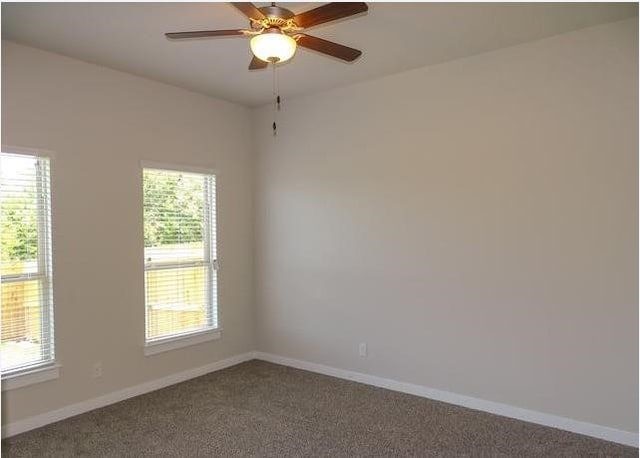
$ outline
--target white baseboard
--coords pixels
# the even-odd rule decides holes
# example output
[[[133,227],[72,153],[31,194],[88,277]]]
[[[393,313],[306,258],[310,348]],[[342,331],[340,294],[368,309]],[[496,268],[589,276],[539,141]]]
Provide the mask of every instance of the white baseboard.
[[[261,352],[248,352],[236,356],[121,390],[1,426],[1,437],[8,437],[121,401],[150,392],[212,372],[236,365],[252,359],[257,359],[392,390],[427,398],[516,419],[564,430],[630,446],[638,447],[639,438],[638,434],[521,408],[426,387],[318,364]]]
[[[635,447],[638,447],[639,438],[638,434],[535,411],[462,395],[418,385],[407,383],[342,369],[261,352],[255,352],[255,358],[261,360],[305,370],[326,375],[427,398],[507,417],[551,427]]]
[[[96,409],[178,383],[254,359],[254,352],[246,352],[223,360],[147,382],[94,398],[57,409],[52,411],[3,425],[1,432],[2,438],[9,437]]]

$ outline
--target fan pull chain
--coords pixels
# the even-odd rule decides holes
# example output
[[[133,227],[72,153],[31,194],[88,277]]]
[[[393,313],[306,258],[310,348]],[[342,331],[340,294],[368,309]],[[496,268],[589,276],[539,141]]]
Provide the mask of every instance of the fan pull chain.
[[[273,135],[276,136],[277,134],[277,112],[280,111],[280,105],[279,84],[277,67],[276,62],[273,62],[273,89],[272,91],[274,99],[274,105],[273,122],[272,126],[273,130]]]
[[[273,122],[272,126],[273,130],[273,135],[276,136],[277,134],[277,126],[276,122],[277,114],[277,102],[276,95],[277,97],[276,84],[276,64],[274,61],[272,64],[273,71],[272,86],[272,94],[274,98],[273,101],[274,102],[273,109]]]
[[[280,111],[280,103],[279,84],[279,74],[277,68],[276,69],[275,75],[276,89],[276,95],[277,111]]]

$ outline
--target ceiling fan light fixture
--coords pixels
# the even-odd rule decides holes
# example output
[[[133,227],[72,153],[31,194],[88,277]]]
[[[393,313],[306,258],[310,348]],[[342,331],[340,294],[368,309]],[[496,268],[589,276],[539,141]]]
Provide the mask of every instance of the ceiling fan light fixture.
[[[253,54],[259,59],[266,62],[274,62],[281,63],[287,61],[295,54],[297,46],[296,40],[289,36],[283,33],[276,28],[266,30],[263,34],[254,36],[250,42],[250,47]]]

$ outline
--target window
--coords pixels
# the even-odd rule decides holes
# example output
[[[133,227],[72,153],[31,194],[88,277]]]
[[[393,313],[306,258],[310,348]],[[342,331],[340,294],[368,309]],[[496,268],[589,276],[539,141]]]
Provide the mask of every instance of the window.
[[[151,168],[143,168],[144,239],[146,332],[146,344],[157,343],[167,339],[180,337],[218,328],[217,303],[216,218],[215,203],[215,175]]]
[[[1,324],[0,359],[2,375],[8,375],[30,370],[53,362],[54,356],[51,245],[50,185],[49,159],[30,155],[0,153],[0,254]]]

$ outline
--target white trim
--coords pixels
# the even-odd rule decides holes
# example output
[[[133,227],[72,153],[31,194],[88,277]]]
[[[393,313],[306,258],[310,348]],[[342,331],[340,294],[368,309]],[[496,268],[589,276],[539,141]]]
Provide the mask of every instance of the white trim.
[[[507,417],[568,431],[634,447],[638,447],[639,437],[637,433],[630,432],[530,410],[495,402],[471,397],[418,385],[387,379],[372,375],[332,367],[310,362],[298,360],[262,352],[255,352],[255,358],[261,360],[348,380],[401,392]]]
[[[214,340],[220,339],[221,335],[221,329],[214,329],[194,333],[176,336],[163,339],[156,341],[149,341],[145,343],[144,350],[144,355],[149,356],[164,352],[186,347]]]
[[[140,163],[142,169],[148,169],[164,171],[165,170],[179,172],[192,173],[217,176],[216,169],[205,166],[201,166],[186,164],[167,163],[142,160]]]
[[[148,310],[145,310],[145,333],[144,354],[147,356],[220,338],[220,325],[221,321],[219,299],[219,263],[217,255],[218,232],[217,185],[217,175],[214,169],[196,166],[173,164],[142,160],[140,160],[142,181],[146,170],[194,173],[203,177],[206,190],[207,190],[205,199],[212,199],[204,203],[209,210],[205,216],[204,223],[208,234],[203,238],[205,249],[205,256],[206,262],[199,262],[180,264],[164,264],[148,263],[143,255],[144,264],[145,282],[145,304],[147,300],[147,272],[174,268],[207,267],[208,277],[206,293],[207,297],[206,304],[209,309],[207,316],[207,325],[215,328],[174,336],[168,336],[160,341],[149,341],[147,336],[149,321]],[[214,334],[204,337],[196,336],[200,332],[214,332]],[[185,340],[185,336],[194,336],[192,340]],[[212,295],[214,287],[216,293],[214,302]],[[215,225],[211,227],[212,215]],[[211,243],[212,235],[216,239]],[[213,189],[209,186],[212,181]],[[212,260],[211,254],[215,255]]]
[[[59,370],[62,365],[47,363],[47,366],[37,367],[23,371],[8,374],[1,377],[1,391],[6,391],[20,388],[47,381],[57,379],[59,376]]]
[[[178,262],[169,263],[157,262],[153,262],[145,263],[145,271],[150,271],[169,270],[185,268],[206,267],[210,266],[212,262],[206,261],[195,261],[191,262],[186,262],[182,263]]]
[[[52,187],[51,182],[51,172],[55,158],[54,152],[38,148],[12,146],[7,144],[2,144],[0,153],[17,157],[27,157],[35,159],[35,172],[37,227],[37,255],[36,272],[16,276],[10,275],[0,276],[0,282],[37,281],[41,292],[37,308],[41,310],[40,317],[40,348],[43,360],[36,365],[32,365],[0,376],[2,383],[1,391],[11,390],[59,378],[59,366],[55,361],[55,329],[53,291]]]
[[[18,146],[14,146],[3,144],[0,146],[2,154],[3,153],[18,155],[25,155],[48,159],[52,161],[55,159],[56,155],[54,151],[38,148],[34,148]]]
[[[3,425],[1,433],[2,438],[8,437],[37,428],[74,416],[159,389],[216,371],[242,363],[253,359],[253,352],[248,352],[196,368],[191,369],[114,392],[64,407],[59,409]]]

